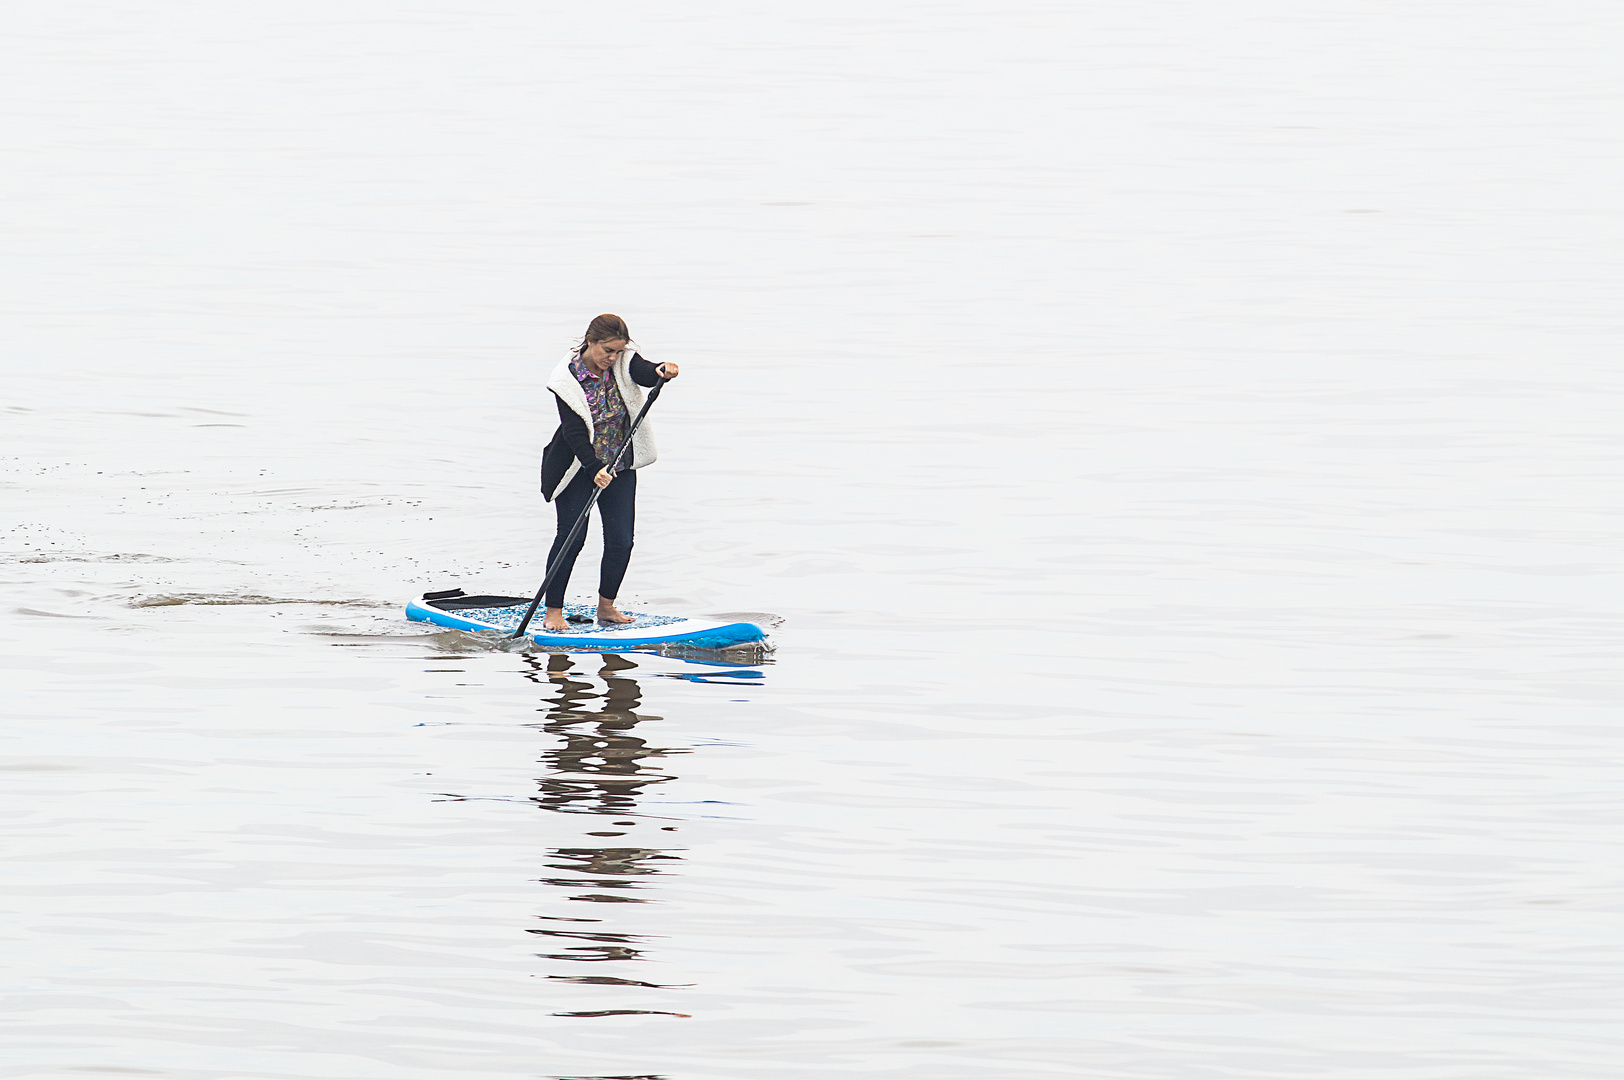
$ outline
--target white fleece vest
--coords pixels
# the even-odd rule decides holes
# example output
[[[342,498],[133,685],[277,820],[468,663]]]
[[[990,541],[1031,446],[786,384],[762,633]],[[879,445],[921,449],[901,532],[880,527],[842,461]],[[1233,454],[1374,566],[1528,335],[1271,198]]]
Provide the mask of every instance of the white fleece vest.
[[[554,368],[546,387],[553,392],[585,421],[590,439],[595,431],[589,403],[571,367],[576,355],[573,350]],[[634,350],[627,348],[612,368],[616,383],[628,412],[628,425],[635,419],[644,402],[645,390],[631,379],[629,366]],[[646,418],[633,437],[629,460],[622,458],[622,469],[645,467],[658,459],[650,423]],[[581,470],[580,461],[575,459],[552,494],[555,499]]]

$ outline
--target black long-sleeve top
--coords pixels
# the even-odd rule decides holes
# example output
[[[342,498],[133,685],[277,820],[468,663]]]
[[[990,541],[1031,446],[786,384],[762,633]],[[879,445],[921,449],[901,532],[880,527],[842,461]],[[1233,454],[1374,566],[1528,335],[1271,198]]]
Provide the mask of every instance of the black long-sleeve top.
[[[591,476],[610,464],[597,458],[586,422],[569,404],[555,394],[561,424],[543,453],[541,484],[544,495],[549,499],[574,459]],[[634,354],[629,363],[630,376],[639,386],[652,387],[661,381],[655,364],[648,361],[639,354]]]

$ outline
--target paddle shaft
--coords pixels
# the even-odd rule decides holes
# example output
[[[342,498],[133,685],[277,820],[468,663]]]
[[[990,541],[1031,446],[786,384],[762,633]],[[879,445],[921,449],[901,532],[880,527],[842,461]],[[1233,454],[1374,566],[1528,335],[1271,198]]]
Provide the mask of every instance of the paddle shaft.
[[[571,529],[556,558],[548,569],[544,578],[517,629],[513,634],[513,638],[523,637],[544,597],[547,589],[570,556],[570,552],[578,538],[583,535],[592,511],[603,489],[594,485],[585,507]],[[633,438],[648,412],[661,392],[667,380],[662,379],[653,389],[634,420],[622,445],[609,466],[612,475],[618,470],[621,461],[631,447]]]

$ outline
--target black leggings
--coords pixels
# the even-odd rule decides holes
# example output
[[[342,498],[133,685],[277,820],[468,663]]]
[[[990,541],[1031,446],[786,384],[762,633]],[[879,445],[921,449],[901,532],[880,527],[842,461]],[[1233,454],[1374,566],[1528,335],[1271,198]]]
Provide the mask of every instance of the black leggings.
[[[615,599],[628,566],[633,544],[636,486],[636,472],[625,469],[599,495],[597,503],[604,539],[604,548],[600,571],[599,595],[606,599]],[[571,483],[554,500],[558,520],[557,533],[546,562],[550,568],[557,557],[570,530],[585,508],[593,487],[593,474],[582,469]],[[551,608],[562,607],[570,574],[584,543],[584,528],[546,592],[545,605]]]

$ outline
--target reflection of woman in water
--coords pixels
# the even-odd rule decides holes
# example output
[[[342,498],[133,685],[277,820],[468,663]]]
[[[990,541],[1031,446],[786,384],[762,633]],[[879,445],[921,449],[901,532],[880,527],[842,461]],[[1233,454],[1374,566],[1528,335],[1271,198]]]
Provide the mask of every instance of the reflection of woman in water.
[[[645,419],[615,474],[609,468],[628,435],[631,419],[644,403],[643,389],[678,376],[678,366],[672,363],[652,364],[632,350],[628,327],[618,315],[602,314],[592,320],[580,344],[555,367],[547,385],[556,397],[561,424],[544,452],[541,484],[544,497],[555,504],[558,527],[548,558],[549,568],[558,557],[573,525],[585,508],[594,485],[602,491],[597,502],[603,534],[597,621],[618,624],[634,621],[616,609],[615,599],[628,565],[633,544],[637,469],[652,463],[656,457],[652,431]],[[568,630],[563,607],[568,579],[584,541],[584,532],[566,554],[545,595],[544,629]]]
[[[631,733],[639,723],[661,718],[637,713],[642,691],[632,674],[638,664],[619,655],[605,654],[598,671],[578,671],[571,657],[557,653],[542,659],[531,654],[524,657],[527,678],[554,688],[541,729],[565,740],[541,755],[549,773],[540,778],[536,805],[553,812],[612,816],[624,819],[602,822],[585,836],[625,839],[551,848],[544,866],[566,874],[538,878],[541,883],[568,892],[551,894],[553,900],[620,905],[653,903],[663,876],[674,874],[683,857],[657,844],[678,827],[646,820],[637,803],[649,785],[673,779],[647,761],[681,752],[678,748],[653,746]],[[546,974],[547,979],[568,984],[671,990],[680,988],[634,978],[638,971],[626,964],[654,959],[645,943],[651,935],[616,928],[622,908],[578,909],[572,912],[540,915],[544,925],[525,927],[554,950],[535,954],[545,960],[570,962],[577,975],[567,967]],[[605,1003],[593,998],[590,1010],[556,1012],[556,1016],[689,1015],[668,1010],[600,1007]],[[594,689],[594,679],[603,681],[603,691]]]
[[[639,714],[641,687],[631,674],[638,666],[620,655],[604,654],[598,672],[575,672],[575,664],[566,655],[552,654],[543,670],[534,656],[525,661],[557,689],[542,729],[565,740],[541,756],[550,774],[539,779],[541,792],[536,801],[548,809],[560,812],[626,815],[638,812],[638,798],[650,787],[673,777],[656,767],[656,761],[680,750],[654,746],[634,732],[643,721],[659,721],[662,717]],[[592,678],[603,681],[603,692],[593,690]]]

